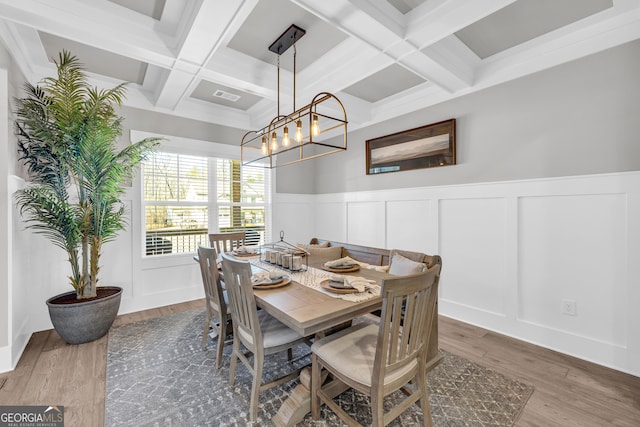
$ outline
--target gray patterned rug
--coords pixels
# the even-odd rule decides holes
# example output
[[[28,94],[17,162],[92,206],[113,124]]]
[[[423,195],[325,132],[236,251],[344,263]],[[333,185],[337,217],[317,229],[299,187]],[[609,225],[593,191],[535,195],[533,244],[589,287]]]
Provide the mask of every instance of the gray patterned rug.
[[[205,310],[196,310],[139,322],[112,329],[109,333],[108,346],[105,426],[247,426],[251,374],[240,363],[238,367],[235,387],[229,387],[228,376],[230,347],[225,348],[225,360],[220,371],[215,368],[215,344],[211,340],[207,351],[201,350],[201,336]],[[427,375],[434,426],[512,426],[533,391],[533,387],[506,377],[501,374],[449,353],[445,353],[444,361]],[[261,393],[257,425],[270,426],[272,417],[295,386],[297,380]],[[288,362],[285,354],[268,356],[265,362],[265,371],[277,376],[283,371],[310,364],[309,347],[302,345],[294,349],[294,361]],[[341,405],[364,425],[371,424],[368,398],[351,390],[340,395]],[[422,424],[422,411],[415,405],[389,425],[396,426],[413,426]],[[300,426],[335,426],[341,424],[335,415],[323,405],[322,412],[323,422],[314,422],[308,414]],[[390,407],[394,400],[404,396],[400,392],[387,398]]]

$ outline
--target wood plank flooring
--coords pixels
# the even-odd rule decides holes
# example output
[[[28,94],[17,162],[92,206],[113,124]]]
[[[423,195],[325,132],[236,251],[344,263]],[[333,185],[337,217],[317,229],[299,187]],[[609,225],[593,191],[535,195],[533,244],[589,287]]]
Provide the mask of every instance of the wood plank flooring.
[[[622,373],[444,317],[440,317],[440,348],[467,358],[509,376],[534,385],[535,389],[516,426],[640,426],[640,378]],[[66,345],[54,331],[43,331],[33,335],[15,371],[0,375],[0,384],[6,379],[0,390],[0,405],[64,405],[66,427],[102,426],[104,417],[107,337],[82,345]],[[199,300],[120,316],[113,325],[117,326],[204,306],[204,300]]]

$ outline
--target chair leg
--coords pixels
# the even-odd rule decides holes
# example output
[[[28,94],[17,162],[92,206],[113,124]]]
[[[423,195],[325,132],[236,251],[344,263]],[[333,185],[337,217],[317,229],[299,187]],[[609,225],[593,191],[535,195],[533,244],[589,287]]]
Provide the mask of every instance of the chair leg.
[[[318,391],[321,386],[321,367],[319,362],[315,353],[312,353],[312,363],[311,386],[311,407],[312,417],[315,421],[320,419],[320,409],[321,403],[320,399],[318,395]]]
[[[372,427],[384,427],[384,397],[381,391],[372,388],[371,397],[370,395],[371,401],[372,423]]]
[[[252,385],[250,407],[250,421],[254,423],[257,419],[258,402],[259,400],[260,388],[262,380],[263,362],[263,358],[262,354],[258,354],[254,353],[254,375]]]
[[[287,348],[287,353],[288,359],[290,362],[293,358],[292,348],[289,348],[288,350]]]
[[[211,319],[211,315],[208,310],[207,310],[202,340],[202,346],[203,350],[207,350],[207,338],[208,336]]]
[[[217,350],[216,353],[216,368],[220,368],[222,364],[222,357],[225,339],[226,339],[226,334],[227,324],[226,319],[220,321]]]
[[[418,388],[422,395],[420,402],[420,406],[422,410],[424,420],[423,425],[426,427],[432,427],[432,415],[430,410],[430,406],[428,390],[426,380],[426,373],[422,372],[419,370],[417,374],[417,384]]]
[[[234,339],[232,350],[230,365],[229,372],[229,383],[232,387],[235,382],[235,372],[237,364],[238,358],[238,354],[240,350],[240,340]]]

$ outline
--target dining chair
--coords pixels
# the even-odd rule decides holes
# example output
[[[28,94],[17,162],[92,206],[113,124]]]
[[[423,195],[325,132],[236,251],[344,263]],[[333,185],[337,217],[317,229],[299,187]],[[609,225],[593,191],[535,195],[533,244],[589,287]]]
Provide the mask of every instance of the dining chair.
[[[210,246],[215,248],[218,254],[232,251],[232,250],[245,245],[245,231],[239,232],[215,233],[210,233],[209,236]]]
[[[250,419],[253,423],[257,417],[258,398],[261,392],[279,385],[296,378],[299,374],[301,369],[296,370],[287,375],[266,383],[262,382],[264,356],[287,350],[289,361],[292,357],[291,347],[308,340],[262,310],[257,310],[251,279],[251,266],[249,262],[236,260],[229,255],[222,253],[222,266],[231,308],[234,337],[233,348],[230,367],[229,380],[231,387],[235,382],[235,372],[238,359],[246,366],[253,376],[250,403]],[[250,352],[245,354],[241,349],[240,343]],[[253,365],[248,359],[253,354]]]
[[[218,343],[216,353],[216,367],[220,369],[222,362],[223,347],[232,343],[233,338],[227,340],[231,318],[231,313],[229,309],[227,292],[222,289],[222,284],[218,270],[217,263],[217,253],[215,249],[198,245],[197,253],[204,287],[206,304],[207,309],[202,341],[202,346],[205,350],[207,346],[207,337],[211,327],[218,335]]]
[[[389,274],[407,275],[410,273],[402,272],[402,267],[398,268],[394,263],[396,255],[416,263],[420,263],[428,269],[438,265],[441,273],[442,271],[442,258],[438,255],[429,255],[424,253],[397,249],[392,249],[389,254],[390,264]],[[434,338],[430,341],[430,344],[427,348],[427,361],[437,361],[441,360],[439,356],[438,333],[438,320],[436,316],[433,322],[432,327],[432,334]],[[431,363],[428,368],[430,369],[437,365],[439,362]],[[436,297],[435,307],[436,305],[435,312],[438,313],[438,301]],[[376,311],[375,315],[380,315],[380,313]],[[423,267],[421,269],[417,271],[423,271]],[[405,262],[405,268],[407,267]]]
[[[311,406],[313,419],[318,420],[320,416],[320,407],[323,402],[349,426],[360,425],[352,418],[332,398],[349,387],[371,397],[372,426],[385,426],[416,402],[420,401],[425,426],[432,426],[432,421],[424,367],[430,328],[434,318],[434,310],[440,270],[438,265],[428,271],[409,276],[383,279],[381,294],[383,298],[382,314],[379,325],[362,323],[315,341],[312,346]],[[396,390],[402,390],[407,397],[388,411],[384,413],[384,398]],[[322,368],[332,374],[333,380],[321,385]],[[404,325],[399,326],[404,304],[405,306]]]

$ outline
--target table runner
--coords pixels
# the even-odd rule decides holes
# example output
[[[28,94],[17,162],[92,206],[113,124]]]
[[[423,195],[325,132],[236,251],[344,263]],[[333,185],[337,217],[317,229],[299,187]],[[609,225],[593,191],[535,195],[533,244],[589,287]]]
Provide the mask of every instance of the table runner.
[[[330,296],[352,302],[363,302],[378,297],[381,291],[381,287],[376,284],[371,284],[369,289],[364,292],[345,294],[336,293],[325,290],[320,284],[321,281],[328,279],[337,274],[309,266],[307,271],[295,272],[285,269],[273,264],[263,261],[258,256],[247,260],[252,264],[259,268],[269,271],[285,272],[290,276],[292,280],[312,289]]]

